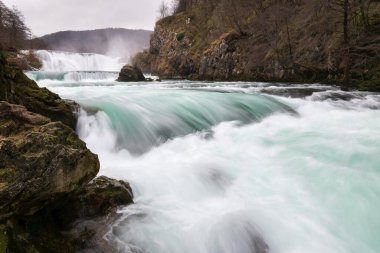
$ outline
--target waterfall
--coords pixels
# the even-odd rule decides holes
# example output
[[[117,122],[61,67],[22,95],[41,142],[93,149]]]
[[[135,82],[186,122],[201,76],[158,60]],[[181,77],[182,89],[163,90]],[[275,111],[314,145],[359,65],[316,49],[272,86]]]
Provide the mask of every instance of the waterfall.
[[[53,72],[83,71],[119,71],[125,63],[124,63],[118,58],[113,58],[103,55],[98,54],[80,53],[58,52],[54,51],[40,50],[35,52],[38,57],[42,62],[42,71]]]

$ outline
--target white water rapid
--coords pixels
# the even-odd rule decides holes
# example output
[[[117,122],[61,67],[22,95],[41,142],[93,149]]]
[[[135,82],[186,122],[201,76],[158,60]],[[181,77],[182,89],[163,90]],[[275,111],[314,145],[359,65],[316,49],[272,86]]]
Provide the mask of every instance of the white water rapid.
[[[215,83],[180,81],[164,81],[160,83],[117,83],[106,77],[95,80],[79,80],[60,78],[35,78],[41,86],[47,87],[64,98],[74,100],[82,105],[78,125],[78,133],[92,151],[98,154],[101,164],[100,174],[129,181],[134,191],[135,204],[119,210],[121,217],[110,229],[105,237],[123,252],[164,253],[370,253],[380,253],[380,95],[357,92],[341,92],[337,88],[318,85],[273,86],[265,83]],[[44,69],[53,72],[67,71],[59,64],[47,63]],[[77,70],[88,70],[76,59],[83,56],[69,56]],[[45,71],[28,75],[46,75]],[[98,62],[100,66],[108,62]]]

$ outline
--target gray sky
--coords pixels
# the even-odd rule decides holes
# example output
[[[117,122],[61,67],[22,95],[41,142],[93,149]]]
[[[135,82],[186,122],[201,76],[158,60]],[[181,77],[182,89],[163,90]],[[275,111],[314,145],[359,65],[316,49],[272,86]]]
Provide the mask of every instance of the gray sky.
[[[38,36],[64,30],[83,30],[100,28],[115,27],[137,29],[144,29],[153,30],[155,21],[158,15],[157,11],[161,0],[1,0],[9,7],[16,5],[23,13],[26,20],[26,24],[31,28],[33,33]]]

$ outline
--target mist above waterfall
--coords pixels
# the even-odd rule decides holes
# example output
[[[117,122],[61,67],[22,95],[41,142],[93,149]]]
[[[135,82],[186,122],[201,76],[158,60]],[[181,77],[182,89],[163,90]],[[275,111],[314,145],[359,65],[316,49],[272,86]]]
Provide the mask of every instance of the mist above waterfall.
[[[102,54],[113,57],[121,57],[127,59],[136,53],[141,51],[149,47],[149,42],[151,31],[141,30],[133,30],[118,28],[106,28],[108,29],[103,29],[83,31],[63,31],[43,36],[41,39],[47,43],[52,50],[82,53],[93,53]]]

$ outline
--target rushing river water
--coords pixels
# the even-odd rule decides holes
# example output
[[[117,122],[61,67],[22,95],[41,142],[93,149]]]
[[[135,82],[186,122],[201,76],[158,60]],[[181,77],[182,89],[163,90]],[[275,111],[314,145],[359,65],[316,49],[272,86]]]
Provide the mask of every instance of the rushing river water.
[[[100,174],[129,181],[135,193],[135,204],[121,209],[121,218],[114,224],[110,224],[110,232],[105,236],[124,252],[163,253],[350,253],[379,253],[380,247],[380,95],[355,92],[341,92],[337,88],[320,85],[294,85],[290,87],[260,83],[215,83],[180,81],[169,81],[149,83],[115,83],[113,75],[98,71],[116,72],[119,62],[107,58],[109,69],[70,69],[60,68],[67,63],[61,63],[44,72],[33,72],[28,75],[62,97],[74,100],[82,105],[77,132],[91,150],[99,155],[101,166]],[[44,66],[54,66],[57,55],[44,51]],[[89,64],[82,54],[81,64]]]

